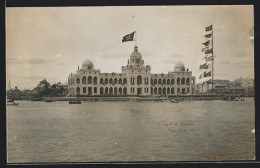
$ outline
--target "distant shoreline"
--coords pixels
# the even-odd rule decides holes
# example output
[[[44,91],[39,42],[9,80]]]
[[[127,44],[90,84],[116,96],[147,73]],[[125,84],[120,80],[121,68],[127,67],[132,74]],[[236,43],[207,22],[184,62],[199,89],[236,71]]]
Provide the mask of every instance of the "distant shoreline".
[[[57,101],[165,101],[173,99],[177,99],[181,101],[186,100],[192,101],[193,100],[225,100],[230,97],[241,98],[240,96],[224,96],[204,95],[179,95],[179,96],[159,97],[151,97],[153,96],[147,97],[134,97],[126,96],[122,97],[108,96],[98,96],[78,97],[55,97],[43,98],[27,99],[19,98],[14,100],[40,101],[50,100]],[[245,96],[242,96],[242,98],[245,98]],[[253,97],[247,97],[250,98],[255,98]]]

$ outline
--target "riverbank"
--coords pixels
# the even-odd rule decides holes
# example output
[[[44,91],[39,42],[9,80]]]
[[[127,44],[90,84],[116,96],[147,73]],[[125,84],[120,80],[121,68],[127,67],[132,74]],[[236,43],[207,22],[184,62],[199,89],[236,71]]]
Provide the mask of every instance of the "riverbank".
[[[232,97],[231,96],[221,96],[205,95],[181,95],[177,96],[169,96],[155,97],[151,96],[147,97],[135,97],[125,96],[121,97],[117,96],[109,97],[111,96],[98,96],[78,97],[53,97],[38,99],[33,99],[30,101],[45,101],[47,98],[47,100],[56,101],[160,101],[158,102],[164,101],[168,101],[174,99],[176,100],[177,99],[180,101],[190,101],[213,100],[228,100]],[[233,98],[240,99],[242,98],[240,97],[236,97],[232,96]],[[29,99],[24,99],[26,100],[28,100]],[[24,100],[23,99],[19,99],[22,100]],[[253,98],[255,97],[250,97]]]

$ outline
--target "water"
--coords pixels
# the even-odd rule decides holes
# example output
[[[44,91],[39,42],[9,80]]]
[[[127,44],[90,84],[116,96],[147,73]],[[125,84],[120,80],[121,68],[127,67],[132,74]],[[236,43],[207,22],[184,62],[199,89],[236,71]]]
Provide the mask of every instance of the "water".
[[[255,153],[255,135],[251,131],[255,128],[254,120],[255,122],[254,102],[251,97],[243,101],[235,102],[217,101],[189,101],[177,103],[163,102],[84,102],[72,105],[67,102],[55,102],[51,103],[39,102],[20,101],[18,106],[7,106],[7,133],[8,147],[7,145],[8,162],[12,163],[37,162],[104,162],[113,161],[117,162],[128,161],[190,161],[223,160],[245,160],[254,159]]]

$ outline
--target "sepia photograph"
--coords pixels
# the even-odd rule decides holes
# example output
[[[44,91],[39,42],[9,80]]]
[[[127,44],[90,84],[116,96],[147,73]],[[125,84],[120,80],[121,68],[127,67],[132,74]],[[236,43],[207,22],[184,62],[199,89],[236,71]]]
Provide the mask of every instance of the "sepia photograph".
[[[180,6],[168,5],[158,6],[114,6],[56,7],[6,7],[6,107],[7,163],[46,163],[139,162],[214,161],[242,161],[255,160],[255,96],[254,41],[254,5],[184,5]]]

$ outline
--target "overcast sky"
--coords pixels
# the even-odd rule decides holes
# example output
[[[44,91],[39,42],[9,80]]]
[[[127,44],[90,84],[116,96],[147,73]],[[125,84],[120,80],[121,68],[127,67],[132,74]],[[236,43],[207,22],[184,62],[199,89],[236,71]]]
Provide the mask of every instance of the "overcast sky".
[[[122,43],[123,36],[137,30],[137,43],[140,51],[146,64],[151,65],[152,73],[167,73],[173,70],[176,63],[180,61],[193,72],[193,76],[199,77],[201,71],[199,71],[199,65],[203,64],[201,48],[203,47],[202,43],[206,41],[203,36],[206,34],[205,27],[213,24],[214,36],[215,70],[215,79],[227,79],[232,80],[241,76],[252,78],[254,77],[254,55],[252,39],[248,30],[254,26],[253,10],[252,6],[155,6],[153,7],[49,7],[41,8],[37,7],[31,8],[7,8],[6,12],[7,16],[7,54],[6,58],[7,72],[7,86],[10,79],[12,87],[17,86],[21,89],[35,87],[39,81],[45,78],[51,83],[58,82],[66,83],[69,73],[76,73],[78,65],[81,67],[83,61],[88,58],[93,62],[96,69],[100,69],[101,72],[121,72],[121,66],[126,65],[134,46],[134,42],[130,42]]]

